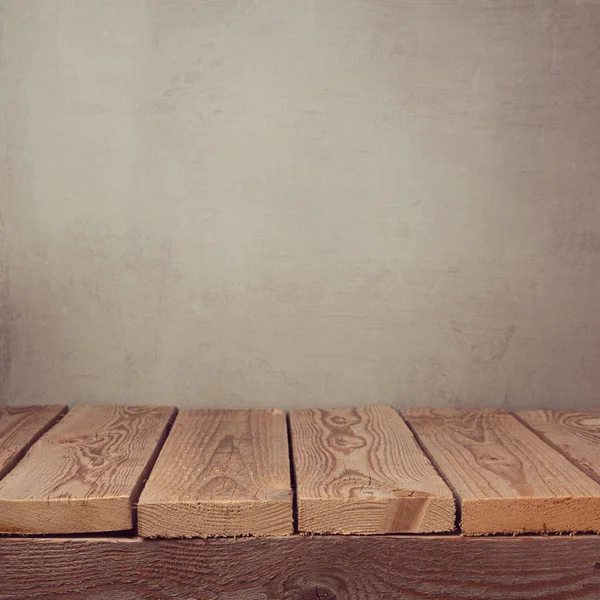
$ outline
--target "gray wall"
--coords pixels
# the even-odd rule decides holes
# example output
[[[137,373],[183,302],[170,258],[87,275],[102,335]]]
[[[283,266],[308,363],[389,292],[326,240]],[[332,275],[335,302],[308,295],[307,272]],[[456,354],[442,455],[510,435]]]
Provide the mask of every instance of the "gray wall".
[[[577,406],[598,404],[600,392],[600,100],[600,5],[597,1],[315,0],[2,0],[0,4],[0,198],[2,219],[0,381],[5,403],[78,402],[176,403],[182,406],[290,406],[380,403],[415,405]]]

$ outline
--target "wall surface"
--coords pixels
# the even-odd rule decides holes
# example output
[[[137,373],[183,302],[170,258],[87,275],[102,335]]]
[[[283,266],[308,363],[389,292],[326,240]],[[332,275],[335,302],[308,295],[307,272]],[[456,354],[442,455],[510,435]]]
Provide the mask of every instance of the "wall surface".
[[[182,406],[291,406],[390,403],[397,405],[583,406],[600,403],[600,2],[568,0],[101,0],[1,0],[0,5],[0,251],[0,381],[3,403],[84,402],[176,403]]]

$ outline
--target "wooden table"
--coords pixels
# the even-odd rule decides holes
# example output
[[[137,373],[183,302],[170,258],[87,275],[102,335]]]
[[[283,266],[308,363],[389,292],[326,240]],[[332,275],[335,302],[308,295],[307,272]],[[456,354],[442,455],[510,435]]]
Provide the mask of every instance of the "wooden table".
[[[0,600],[54,599],[111,600],[198,600],[467,599],[600,600],[600,476],[600,410],[512,413],[501,411],[418,410],[399,413],[388,407],[299,410],[287,415],[280,411],[178,411],[171,407],[55,407],[0,408],[0,531]]]

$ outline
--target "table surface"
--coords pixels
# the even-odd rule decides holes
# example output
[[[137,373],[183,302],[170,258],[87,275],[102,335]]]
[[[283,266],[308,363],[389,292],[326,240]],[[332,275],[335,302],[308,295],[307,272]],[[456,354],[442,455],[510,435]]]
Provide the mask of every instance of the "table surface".
[[[275,410],[181,410],[171,407],[141,407],[82,405],[75,406],[0,408],[0,533],[10,535],[122,533],[149,538],[280,537],[301,534],[459,534],[471,536],[502,534],[595,533],[600,532],[600,409],[557,411],[527,411],[434,409],[397,411],[387,406],[329,409]]]

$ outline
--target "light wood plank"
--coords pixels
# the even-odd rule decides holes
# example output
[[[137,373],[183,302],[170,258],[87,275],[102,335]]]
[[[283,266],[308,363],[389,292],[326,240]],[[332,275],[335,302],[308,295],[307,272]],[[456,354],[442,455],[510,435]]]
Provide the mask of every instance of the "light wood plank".
[[[4,477],[17,463],[36,440],[45,432],[56,423],[67,410],[67,405],[48,405],[50,406],[0,407],[0,479]]]
[[[547,411],[543,410],[527,411],[520,411],[515,414],[522,420],[548,443],[561,451],[583,471],[592,478],[600,483],[600,409]]]
[[[0,532],[28,534],[97,532],[127,530],[133,527],[132,504],[162,441],[175,409],[168,407],[81,406],[75,408],[34,444],[21,461],[0,483]]]
[[[453,530],[455,525],[455,506],[452,494],[419,447],[409,429],[393,408],[384,406],[354,408],[293,410],[290,419],[298,505],[298,527],[301,532],[360,534],[415,532],[440,532]]]
[[[293,534],[293,510],[286,419],[282,410],[267,410],[184,410],[179,414],[140,499],[138,510],[138,532],[145,537],[203,537],[252,535],[257,536]]]
[[[505,411],[440,409],[436,410],[407,410],[403,415],[460,501],[462,513],[462,532],[469,535],[501,533],[600,531],[600,485],[589,478],[563,456],[544,442],[516,419]]]

